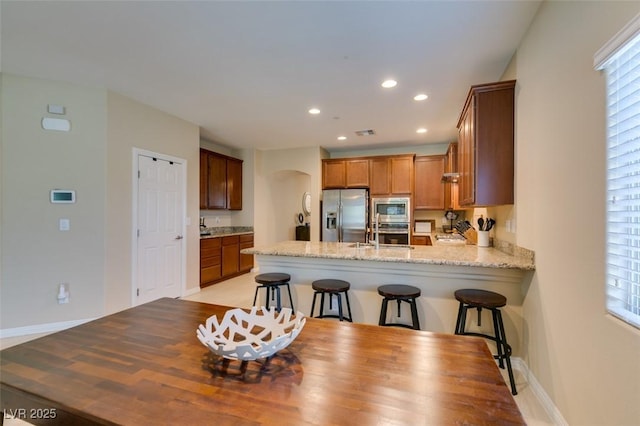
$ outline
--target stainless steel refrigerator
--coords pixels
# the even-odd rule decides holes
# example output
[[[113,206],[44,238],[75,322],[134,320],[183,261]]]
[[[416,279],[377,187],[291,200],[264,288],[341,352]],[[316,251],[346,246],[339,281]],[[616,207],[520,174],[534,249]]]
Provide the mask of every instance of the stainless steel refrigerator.
[[[366,242],[368,210],[368,194],[366,189],[346,189],[342,190],[323,190],[322,209],[322,240],[329,242]]]

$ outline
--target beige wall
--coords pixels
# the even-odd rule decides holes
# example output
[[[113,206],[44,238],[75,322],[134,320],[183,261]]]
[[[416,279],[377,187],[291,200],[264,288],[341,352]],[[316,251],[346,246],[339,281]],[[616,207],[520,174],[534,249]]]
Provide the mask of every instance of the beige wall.
[[[273,205],[272,194],[290,190],[290,185],[280,188],[276,188],[269,185],[279,182],[273,177],[282,172],[291,172],[290,176],[309,175],[309,181],[308,187],[312,198],[312,211],[309,220],[311,224],[311,241],[319,241],[319,203],[321,192],[321,161],[322,149],[316,148],[308,148],[262,151],[256,151],[255,158],[255,178],[254,182],[255,204],[255,245],[260,246],[272,244],[289,238],[288,229],[283,227],[278,233],[273,232],[273,221],[277,218],[292,223],[292,215],[290,211],[283,212],[275,208],[271,210],[263,207]],[[292,202],[290,209],[294,209],[294,205],[298,204],[297,211],[301,210],[302,195],[293,194],[290,198]]]
[[[1,275],[0,297],[1,301],[0,330],[86,320],[129,307],[132,303],[132,169],[133,147],[184,159],[187,163],[187,216],[191,221],[185,241],[187,245],[186,284],[187,291],[199,288],[199,234],[198,230],[199,170],[199,127],[106,90],[10,75],[2,74],[2,132]],[[64,105],[71,124],[71,132],[44,131],[39,124],[50,103]],[[49,191],[54,188],[73,189],[77,194],[76,204],[50,204]],[[71,303],[59,305],[56,298],[59,283],[70,284]],[[70,231],[58,231],[59,218],[70,218]]]
[[[187,245],[186,283],[187,291],[199,289],[199,127],[195,125],[139,103],[109,91],[108,98],[107,199],[106,214],[107,222],[106,245],[106,312],[111,313],[131,306],[132,284],[131,272],[132,268],[132,170],[133,148],[146,150],[186,160],[187,172],[187,216],[190,220],[185,241]]]
[[[72,321],[96,317],[104,314],[105,262],[106,115],[106,92],[102,90],[2,74],[2,213],[1,220],[2,236],[0,329],[26,327],[36,324]],[[41,118],[53,115],[47,113],[47,104],[60,104],[66,107],[65,118],[71,120],[71,132],[46,131],[41,128]],[[76,204],[52,204],[49,200],[50,189],[75,189],[77,200]],[[68,282],[71,295],[69,304],[57,304],[57,286]],[[58,222],[62,217],[70,220],[70,231],[58,231]]]
[[[593,70],[593,54],[640,11],[639,2],[545,2],[520,47],[508,73],[517,76],[516,162],[517,178],[516,190],[517,244],[534,250],[536,254],[536,273],[524,297],[525,345],[525,361],[570,425],[636,425],[640,417],[640,332],[605,314],[605,249],[605,80],[604,75]]]

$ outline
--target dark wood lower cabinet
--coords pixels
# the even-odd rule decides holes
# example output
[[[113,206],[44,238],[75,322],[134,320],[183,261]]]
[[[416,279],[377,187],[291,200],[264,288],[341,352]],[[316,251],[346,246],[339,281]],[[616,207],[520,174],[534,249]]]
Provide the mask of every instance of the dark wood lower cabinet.
[[[415,235],[411,237],[411,244],[414,245],[432,245],[431,238],[428,236],[415,236]]]
[[[201,262],[200,287],[205,287],[227,279],[236,276],[249,272],[253,267],[253,255],[247,255],[239,253],[243,249],[253,247],[253,234],[242,234],[229,236],[201,239]]]

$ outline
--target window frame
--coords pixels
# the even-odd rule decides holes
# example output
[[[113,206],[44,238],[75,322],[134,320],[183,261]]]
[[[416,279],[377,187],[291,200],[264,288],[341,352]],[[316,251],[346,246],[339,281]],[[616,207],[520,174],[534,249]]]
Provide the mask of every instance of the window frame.
[[[638,158],[640,150],[640,129],[640,125],[630,124],[640,121],[640,96],[628,87],[640,87],[640,60],[636,66],[635,61],[640,53],[640,14],[638,14],[594,55],[594,69],[604,70],[607,78],[606,91],[607,115],[607,144],[606,267],[606,279],[604,285],[607,312],[628,324],[640,330],[640,162]],[[624,130],[633,135],[620,137],[620,130]],[[631,60],[622,59],[633,52],[636,56]],[[631,117],[625,114],[630,110],[634,111]],[[630,64],[632,72],[627,71]],[[621,94],[631,95],[624,98]],[[625,79],[632,74],[632,79]],[[624,185],[619,182],[625,180]]]

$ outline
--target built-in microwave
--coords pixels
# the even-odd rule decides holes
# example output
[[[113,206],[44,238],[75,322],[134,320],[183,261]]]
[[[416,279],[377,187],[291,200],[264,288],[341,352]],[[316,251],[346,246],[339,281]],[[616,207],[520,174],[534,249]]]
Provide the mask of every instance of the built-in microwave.
[[[380,223],[410,223],[410,197],[393,197],[391,198],[372,198],[371,219],[371,224],[375,223],[376,215],[379,214],[379,219]]]

